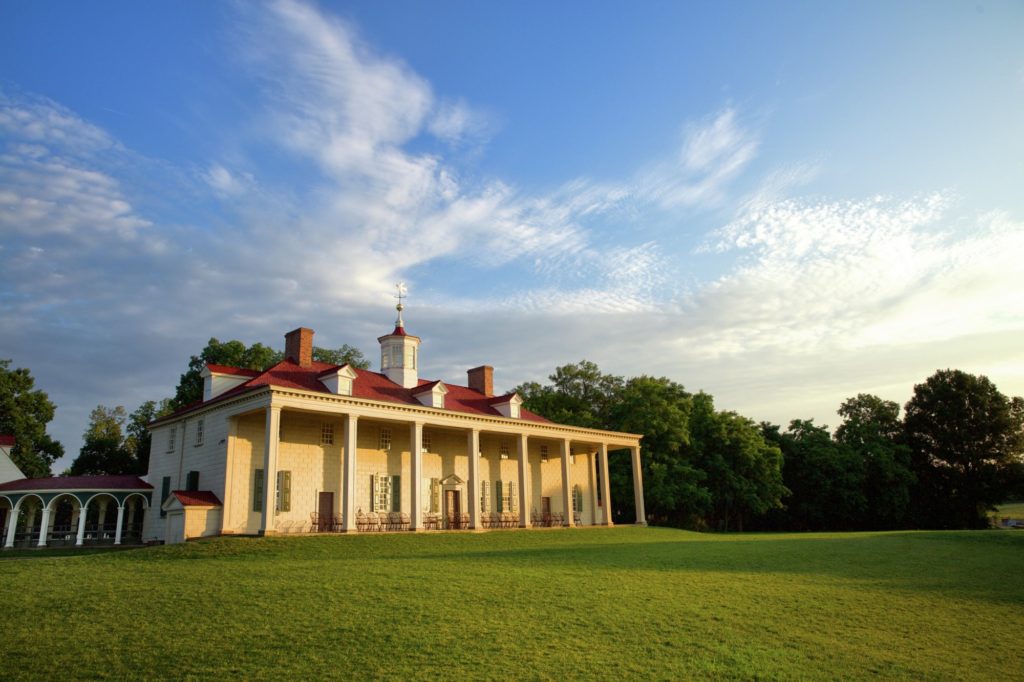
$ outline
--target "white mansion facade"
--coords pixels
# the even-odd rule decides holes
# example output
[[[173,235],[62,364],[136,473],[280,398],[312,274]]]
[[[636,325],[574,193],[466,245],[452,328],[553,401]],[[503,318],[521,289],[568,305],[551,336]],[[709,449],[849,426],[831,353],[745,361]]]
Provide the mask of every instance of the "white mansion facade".
[[[420,339],[405,332],[400,305],[395,330],[381,338],[381,373],[313,361],[313,330],[299,328],[286,335],[286,360],[262,372],[215,365],[205,367],[203,400],[151,424],[152,446],[148,476],[154,498],[142,532],[143,538],[177,542],[194,537],[222,534],[270,534],[317,531],[468,529],[542,525],[612,525],[608,470],[609,451],[626,450],[631,454],[637,520],[644,521],[639,435],[556,424],[523,408],[517,394],[493,395],[492,368],[486,365],[468,371],[468,387],[418,378]]]

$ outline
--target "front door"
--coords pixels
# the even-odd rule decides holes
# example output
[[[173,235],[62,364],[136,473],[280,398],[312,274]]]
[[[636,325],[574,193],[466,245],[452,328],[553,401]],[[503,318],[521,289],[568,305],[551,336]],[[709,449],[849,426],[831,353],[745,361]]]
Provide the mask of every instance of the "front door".
[[[317,531],[322,532],[332,530],[333,521],[334,497],[334,492],[320,492],[318,500],[318,526]]]
[[[449,527],[460,528],[461,516],[461,498],[458,490],[445,490],[445,513],[446,517],[449,521]]]

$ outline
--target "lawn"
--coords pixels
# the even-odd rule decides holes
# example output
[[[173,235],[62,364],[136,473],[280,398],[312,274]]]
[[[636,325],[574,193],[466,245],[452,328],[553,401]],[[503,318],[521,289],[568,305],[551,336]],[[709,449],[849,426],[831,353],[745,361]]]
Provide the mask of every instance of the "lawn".
[[[665,529],[624,527],[612,529],[296,538],[228,538],[116,553],[0,560],[3,625],[0,672],[4,678],[157,677],[161,678],[270,677],[285,679],[321,677],[560,678],[857,678],[875,677],[1019,679],[1024,668],[1024,651],[1012,633],[1024,633],[1024,534],[993,531],[823,534],[711,535]]]

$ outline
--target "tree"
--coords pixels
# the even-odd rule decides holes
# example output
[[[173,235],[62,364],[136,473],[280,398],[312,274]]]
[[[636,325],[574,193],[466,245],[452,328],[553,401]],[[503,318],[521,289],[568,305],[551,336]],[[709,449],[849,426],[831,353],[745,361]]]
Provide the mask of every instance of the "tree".
[[[207,364],[214,364],[263,371],[284,360],[283,352],[275,350],[260,343],[249,346],[238,340],[222,342],[212,337],[200,354],[191,356],[187,371],[181,375],[171,406],[176,410],[200,400],[203,394],[203,380],[201,373]],[[339,349],[313,348],[313,359],[322,362],[341,365],[347,362],[360,369],[369,369],[370,363],[359,349],[344,343]]]
[[[551,386],[542,386],[536,382],[521,384],[514,389],[524,401],[525,407],[556,422],[591,428],[608,428],[609,412],[624,384],[622,377],[603,374],[595,363],[583,360],[578,363],[558,367],[550,377]]]
[[[34,380],[29,370],[24,368],[10,370],[11,360],[0,360],[0,434],[15,436],[15,444],[11,454],[13,462],[27,477],[43,477],[51,475],[51,465],[64,454],[63,446],[46,434],[46,425],[53,419],[56,408],[45,392],[34,388]]]
[[[83,444],[78,456],[73,462],[67,474],[75,475],[122,474],[136,473],[135,458],[132,446],[125,442],[124,428],[128,415],[124,407],[118,406],[113,409],[99,404],[90,414],[90,423],[83,436]]]
[[[706,522],[710,528],[725,531],[732,529],[743,531],[745,520],[763,516],[770,510],[782,508],[782,498],[790,492],[783,486],[782,471],[782,454],[778,445],[768,442],[754,422],[733,412],[715,412],[711,395],[702,392],[694,397],[690,425],[690,432],[698,466],[705,474],[704,484],[709,492],[711,503]]]
[[[917,489],[917,504],[931,516],[923,521],[928,525],[959,527],[984,527],[988,525],[987,512],[1005,499],[1012,489],[1024,449],[1024,409],[1018,399],[1010,400],[986,377],[948,369],[938,371],[921,384],[915,385],[913,396],[905,407],[904,431],[921,484]]]
[[[905,527],[910,519],[911,488],[916,480],[911,465],[909,448],[902,442],[903,428],[899,418],[899,404],[868,394],[859,394],[855,397],[847,399],[839,408],[838,413],[845,421],[836,429],[835,440],[851,449],[865,463],[864,494],[867,503],[863,526],[877,529]]]
[[[142,475],[148,472],[148,465],[152,438],[147,426],[156,419],[166,415],[173,411],[169,399],[164,399],[159,404],[152,400],[146,401],[129,415],[126,429],[125,446],[132,454],[133,466],[133,473]]]
[[[606,428],[621,431],[643,434],[642,471],[646,512],[649,518],[657,523],[681,526],[691,525],[703,514],[709,503],[709,494],[703,483],[704,474],[694,466],[688,446],[690,442],[689,419],[692,406],[691,397],[681,385],[666,378],[641,376],[630,379],[609,395],[599,391],[600,398],[606,401],[602,409],[607,411]],[[627,458],[617,458],[618,466],[609,473],[613,500],[632,500],[632,472]],[[615,384],[598,380],[595,385],[610,387]],[[631,505],[625,521],[633,517]]]
[[[780,434],[778,426],[766,424],[761,427],[766,439],[779,445],[783,456],[783,483],[791,492],[784,512],[771,515],[774,522],[781,527],[796,530],[842,530],[860,528],[867,503],[864,493],[864,463],[849,447],[834,441],[825,427],[815,425],[812,420],[793,420],[786,432]]]
[[[365,357],[359,349],[344,343],[339,349],[327,349],[319,347],[313,347],[312,356],[315,361],[338,365],[348,364],[357,369],[369,369],[371,366],[371,361]]]

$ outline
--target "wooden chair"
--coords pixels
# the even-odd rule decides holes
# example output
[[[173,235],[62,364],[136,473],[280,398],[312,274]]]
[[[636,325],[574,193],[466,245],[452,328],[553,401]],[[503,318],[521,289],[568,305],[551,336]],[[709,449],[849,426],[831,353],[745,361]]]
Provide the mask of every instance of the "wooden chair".
[[[411,520],[410,516],[406,513],[402,512],[399,516],[400,530],[408,531],[411,525]]]
[[[310,517],[311,521],[311,525],[310,532],[318,532],[320,529],[319,512],[311,512]]]
[[[359,511],[356,516],[356,526],[357,530],[361,532],[365,532],[368,530],[369,522],[366,514],[361,511]]]

